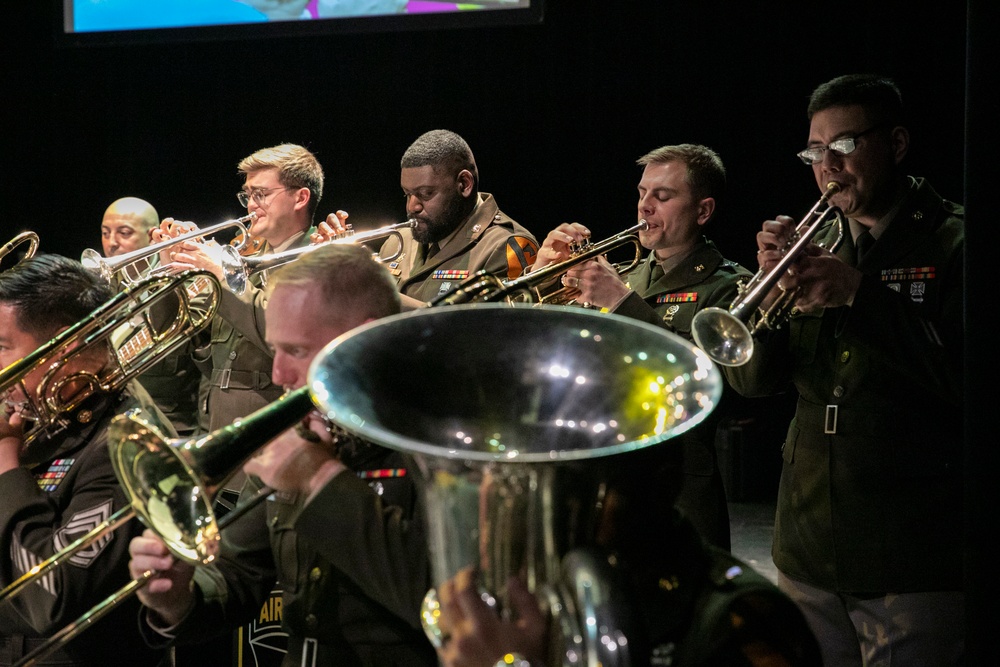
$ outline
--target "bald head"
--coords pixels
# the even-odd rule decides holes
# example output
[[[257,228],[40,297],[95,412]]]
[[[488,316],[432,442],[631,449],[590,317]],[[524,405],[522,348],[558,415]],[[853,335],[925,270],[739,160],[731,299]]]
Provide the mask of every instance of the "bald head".
[[[105,257],[117,256],[145,246],[149,244],[149,231],[160,223],[156,210],[149,202],[135,197],[125,197],[115,201],[106,209],[102,221],[102,244]]]

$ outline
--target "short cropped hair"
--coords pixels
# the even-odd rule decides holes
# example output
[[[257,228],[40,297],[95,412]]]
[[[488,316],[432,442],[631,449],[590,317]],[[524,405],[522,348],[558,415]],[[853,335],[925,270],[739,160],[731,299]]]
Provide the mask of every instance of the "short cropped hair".
[[[0,273],[0,303],[12,306],[16,315],[18,328],[38,339],[48,339],[61,329],[82,320],[96,308],[113,297],[113,290],[100,276],[97,272],[86,269],[80,262],[56,254],[37,254]]]
[[[316,318],[346,331],[367,321],[399,313],[401,306],[400,297],[394,281],[388,270],[374,259],[371,251],[360,245],[344,244],[328,244],[310,251],[293,261],[281,266],[269,274],[267,290],[270,295],[277,286],[303,286],[313,284],[320,286],[325,302],[315,311]]]
[[[660,164],[675,161],[683,162],[687,167],[686,180],[697,200],[713,197],[719,207],[725,193],[726,183],[726,172],[723,162],[717,153],[707,146],[692,144],[665,145],[647,153],[637,160],[638,165]]]
[[[479,184],[478,170],[473,153],[467,142],[460,135],[448,130],[439,129],[429,131],[421,135],[407,148],[401,159],[401,168],[417,168],[430,165],[435,171],[444,171],[450,174],[457,174],[464,169],[472,172],[474,192],[478,192]]]
[[[313,218],[323,194],[324,182],[324,174],[321,166],[314,154],[302,146],[294,144],[282,144],[259,150],[241,160],[238,165],[238,171],[245,175],[249,173],[271,168],[277,169],[279,181],[283,186],[291,188],[307,188],[311,191],[308,211],[311,219]]]
[[[894,126],[905,125],[906,119],[900,89],[892,79],[876,74],[851,74],[837,77],[816,87],[810,96],[807,114],[810,121],[816,113],[830,108],[857,105],[863,107],[870,122],[890,124]]]

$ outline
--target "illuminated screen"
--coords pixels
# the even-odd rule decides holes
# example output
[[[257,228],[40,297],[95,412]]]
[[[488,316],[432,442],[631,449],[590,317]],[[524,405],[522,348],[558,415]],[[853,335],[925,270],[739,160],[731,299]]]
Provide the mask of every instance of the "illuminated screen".
[[[63,0],[63,34],[76,42],[183,38],[194,39],[238,36],[233,30],[265,31],[257,34],[293,34],[298,32],[361,31],[448,27],[535,22],[540,21],[542,0],[475,0],[471,2],[454,2],[439,0]]]

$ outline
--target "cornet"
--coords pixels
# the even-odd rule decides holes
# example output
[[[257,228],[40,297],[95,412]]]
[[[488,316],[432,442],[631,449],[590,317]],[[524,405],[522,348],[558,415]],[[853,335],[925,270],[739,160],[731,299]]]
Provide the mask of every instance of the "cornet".
[[[617,274],[623,275],[633,270],[640,262],[644,251],[637,233],[648,229],[648,223],[643,219],[633,226],[600,242],[593,243],[588,240],[572,247],[570,257],[563,261],[549,265],[511,280],[504,280],[481,271],[465,280],[450,291],[432,301],[429,305],[454,305],[473,302],[528,302],[564,305],[574,303],[573,288],[562,287],[547,293],[544,289],[552,284],[572,267],[605,254],[620,247],[634,245],[635,255],[631,261],[615,264]]]
[[[840,183],[830,181],[825,192],[796,226],[779,262],[767,273],[762,268],[745,284],[740,286],[739,294],[728,309],[709,307],[697,312],[692,321],[692,334],[695,341],[716,363],[727,366],[739,366],[748,362],[753,354],[753,336],[758,331],[779,329],[792,314],[798,290],[783,291],[766,311],[760,308],[766,297],[793,263],[797,261],[804,250],[831,216],[835,217],[839,233],[829,248],[834,253],[843,240],[844,230],[843,216],[839,208],[829,204],[829,199],[841,189]]]
[[[115,276],[119,273],[123,283],[135,282],[128,275],[126,268],[141,261],[151,257],[168,248],[186,241],[213,235],[224,230],[236,227],[243,236],[245,244],[250,237],[249,230],[257,214],[252,212],[245,216],[221,222],[202,229],[197,229],[187,233],[111,258],[104,258],[98,251],[91,249],[84,250],[81,256],[81,263],[88,269],[98,271],[109,284],[113,282]],[[146,278],[147,270],[134,272]]]
[[[0,261],[18,246],[27,242],[28,246],[21,261],[35,255],[39,242],[39,236],[34,232],[28,230],[17,235],[12,239],[0,247]]]
[[[349,225],[346,232],[330,240],[320,243],[286,250],[261,256],[243,257],[237,249],[230,246],[223,248],[223,254],[221,263],[227,285],[235,294],[244,294],[250,276],[288,263],[320,247],[331,244],[346,244],[361,245],[371,241],[389,238],[395,236],[399,241],[399,250],[391,256],[376,258],[381,262],[391,261],[399,257],[402,250],[402,239],[399,229],[413,229],[417,224],[415,220],[411,219],[404,222],[362,232],[355,232]]]

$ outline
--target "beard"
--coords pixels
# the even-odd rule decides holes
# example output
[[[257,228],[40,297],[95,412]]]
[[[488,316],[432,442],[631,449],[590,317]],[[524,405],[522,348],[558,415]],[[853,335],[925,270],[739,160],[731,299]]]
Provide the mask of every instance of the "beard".
[[[412,233],[414,239],[419,243],[425,244],[441,241],[457,228],[468,216],[474,208],[478,194],[466,198],[454,193],[448,200],[440,214],[434,218],[414,216],[418,223]]]

